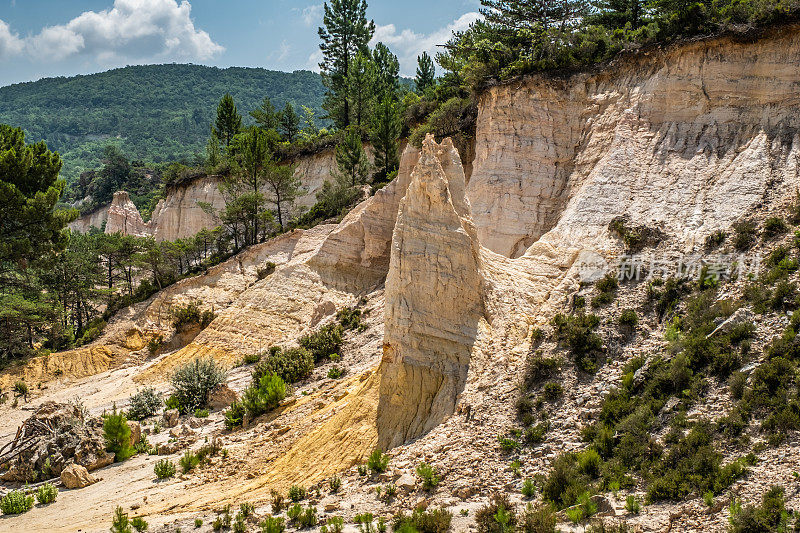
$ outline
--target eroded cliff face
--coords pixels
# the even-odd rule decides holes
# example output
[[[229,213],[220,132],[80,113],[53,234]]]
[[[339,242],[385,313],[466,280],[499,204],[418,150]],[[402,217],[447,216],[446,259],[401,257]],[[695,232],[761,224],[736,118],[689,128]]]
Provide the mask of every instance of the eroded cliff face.
[[[148,224],[151,233],[158,241],[170,241],[193,236],[204,229],[218,226],[221,220],[214,214],[225,207],[225,202],[219,190],[219,179],[213,175],[192,180],[188,185],[171,188],[167,191],[166,198],[159,201]]]
[[[105,233],[120,233],[124,235],[146,236],[151,234],[149,226],[145,224],[138,210],[130,198],[129,194],[124,191],[119,191],[114,194],[112,202],[108,208]]]
[[[800,38],[795,28],[781,30],[756,44],[720,39],[692,44],[631,58],[600,74],[579,74],[564,80],[539,77],[495,87],[482,96],[478,118],[475,169],[467,191],[481,244],[502,255],[517,257],[545,233],[556,228],[546,241],[562,244],[582,240],[602,241],[607,235],[606,225],[613,217],[627,214],[640,223],[658,225],[690,245],[716,229],[724,228],[760,201],[768,184],[797,175],[798,124],[796,88],[798,73],[792,62],[800,50]]]

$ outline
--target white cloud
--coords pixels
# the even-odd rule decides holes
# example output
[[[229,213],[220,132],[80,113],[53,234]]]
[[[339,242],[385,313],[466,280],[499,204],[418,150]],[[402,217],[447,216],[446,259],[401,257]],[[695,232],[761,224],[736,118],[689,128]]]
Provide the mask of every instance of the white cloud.
[[[196,28],[191,18],[191,4],[184,0],[180,4],[175,0],[115,0],[112,8],[97,12],[88,10],[67,23],[43,28],[38,34],[22,39],[24,46],[15,53],[27,53],[32,59],[57,61],[76,56],[82,56],[104,64],[145,61],[192,60],[206,60],[223,51],[223,47],[213,41],[207,32]],[[3,25],[0,23],[0,59],[4,48]]]
[[[0,60],[6,59],[19,54],[24,49],[24,44],[17,34],[11,32],[11,30],[8,24],[2,20],[0,20]]]
[[[291,47],[285,39],[281,43],[278,49],[270,53],[267,57],[269,62],[275,62],[279,63],[284,61],[288,57],[291,50]]]
[[[317,4],[305,7],[301,12],[301,17],[303,22],[306,26],[311,27],[315,25],[320,24],[322,20],[323,8],[323,4]]]
[[[462,31],[468,28],[470,24],[481,18],[479,12],[470,12],[461,16],[453,22],[428,34],[420,34],[406,28],[399,32],[394,24],[390,24],[377,27],[370,45],[382,42],[388,46],[398,57],[401,69],[401,74],[407,76],[415,76],[417,64],[417,58],[425,50],[431,57],[435,57],[436,53],[441,50],[437,45],[444,44],[450,39],[453,31]]]

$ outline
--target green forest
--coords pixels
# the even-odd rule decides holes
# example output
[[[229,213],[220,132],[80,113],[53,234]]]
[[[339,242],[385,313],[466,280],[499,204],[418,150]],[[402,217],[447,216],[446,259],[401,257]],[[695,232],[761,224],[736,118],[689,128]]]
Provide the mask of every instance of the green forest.
[[[59,152],[63,162],[61,176],[71,183],[84,171],[99,166],[105,145],[116,144],[130,159],[148,164],[191,159],[198,153],[204,151],[217,102],[224,93],[231,93],[247,120],[253,122],[248,115],[267,95],[280,110],[288,102],[299,109],[302,104],[320,113],[325,90],[320,75],[309,71],[288,73],[256,68],[218,68],[187,64],[166,64],[161,65],[132,66],[84,76],[50,78],[0,88],[0,123],[12,124],[23,129],[31,141],[44,140],[50,149]]]

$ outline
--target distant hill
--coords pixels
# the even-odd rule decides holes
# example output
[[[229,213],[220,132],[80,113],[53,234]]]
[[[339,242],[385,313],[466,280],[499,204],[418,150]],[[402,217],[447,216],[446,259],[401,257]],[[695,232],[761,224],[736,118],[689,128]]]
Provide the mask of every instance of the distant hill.
[[[33,140],[46,140],[50,148],[60,152],[65,163],[62,175],[71,181],[83,170],[97,166],[102,148],[109,143],[117,143],[130,158],[152,163],[190,158],[204,149],[218,101],[226,91],[232,94],[246,123],[251,122],[248,112],[260,105],[264,96],[268,96],[279,110],[289,101],[299,109],[300,105],[310,106],[320,117],[324,90],[320,75],[309,71],[281,72],[262,69],[233,67],[224,69],[188,64],[166,64],[127,67],[90,75],[44,79],[0,88],[0,122],[22,127]]]

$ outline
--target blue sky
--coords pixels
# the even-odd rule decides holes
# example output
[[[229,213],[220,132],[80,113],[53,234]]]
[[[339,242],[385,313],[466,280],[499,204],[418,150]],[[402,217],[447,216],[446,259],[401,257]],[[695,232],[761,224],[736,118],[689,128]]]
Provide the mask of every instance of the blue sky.
[[[317,28],[322,22],[322,1],[300,0],[0,0],[0,86],[47,77],[91,73],[131,64],[183,62],[220,66],[249,66],[288,71],[303,69],[317,70],[319,56]],[[416,57],[424,50],[435,53],[437,44],[444,43],[453,29],[463,29],[478,16],[479,0],[369,0],[368,17],[375,21],[377,28],[375,39],[386,43],[400,59],[402,74],[412,76],[416,67]]]

